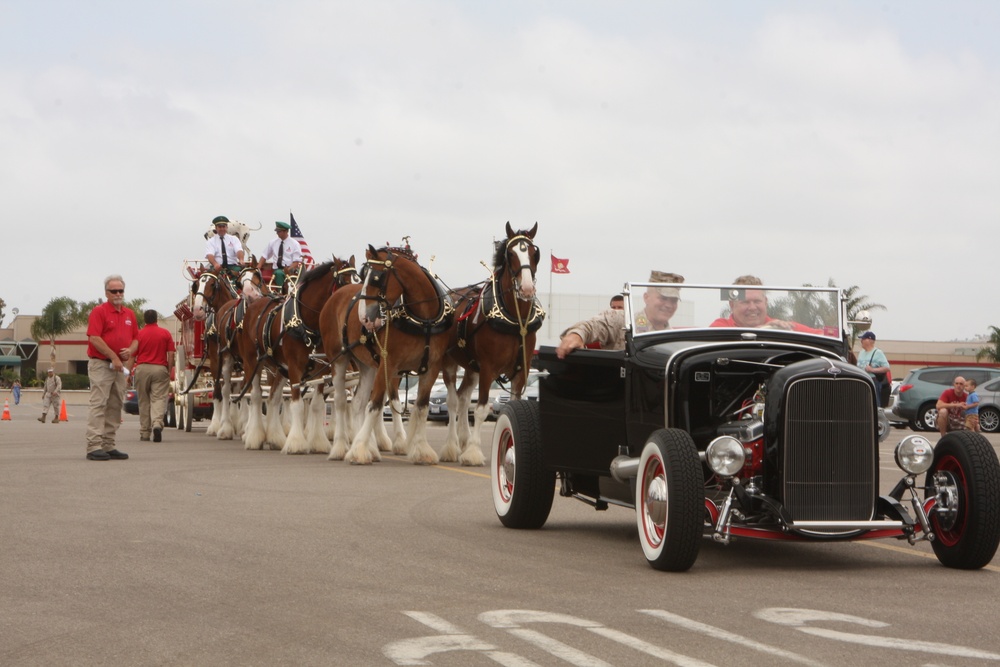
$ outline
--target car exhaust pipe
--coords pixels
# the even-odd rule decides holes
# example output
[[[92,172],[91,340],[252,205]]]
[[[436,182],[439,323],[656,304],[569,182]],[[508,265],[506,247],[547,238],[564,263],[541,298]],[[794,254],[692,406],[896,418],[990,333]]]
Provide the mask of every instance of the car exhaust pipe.
[[[638,476],[638,472],[641,459],[622,455],[619,455],[612,460],[610,467],[610,473],[613,479],[621,483],[627,483]]]

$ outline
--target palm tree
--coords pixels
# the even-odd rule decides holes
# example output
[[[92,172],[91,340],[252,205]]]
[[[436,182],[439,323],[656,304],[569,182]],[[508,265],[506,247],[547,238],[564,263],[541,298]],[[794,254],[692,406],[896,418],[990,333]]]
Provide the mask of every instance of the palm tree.
[[[846,312],[848,321],[856,321],[859,315],[862,311],[887,310],[886,306],[878,303],[871,302],[867,295],[859,294],[860,287],[855,284],[842,290],[843,296],[846,306]],[[852,329],[850,340],[850,349],[853,349],[857,339],[857,331]],[[834,285],[832,277],[828,283],[833,287]]]
[[[979,361],[985,358],[992,363],[996,364],[1000,364],[1000,329],[996,326],[990,326],[989,346],[981,348],[976,354],[976,360]]]
[[[56,358],[55,341],[56,337],[68,333],[82,321],[88,311],[81,311],[80,304],[68,297],[58,297],[52,299],[43,309],[42,313],[31,326],[31,335],[38,343],[46,339],[50,340],[51,346],[50,360],[53,364]]]

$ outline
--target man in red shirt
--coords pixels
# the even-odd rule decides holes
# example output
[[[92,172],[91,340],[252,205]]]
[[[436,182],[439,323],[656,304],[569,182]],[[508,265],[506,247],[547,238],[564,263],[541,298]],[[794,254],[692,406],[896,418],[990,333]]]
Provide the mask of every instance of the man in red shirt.
[[[124,305],[124,279],[119,275],[111,275],[104,280],[106,301],[96,306],[89,315],[87,331],[88,341],[87,353],[89,358],[88,369],[90,384],[90,397],[86,447],[88,460],[100,461],[128,459],[128,455],[115,449],[115,435],[121,423],[121,414],[128,373],[125,362],[134,357],[137,347],[138,324],[134,312]]]
[[[137,391],[140,423],[140,440],[149,442],[151,431],[154,442],[160,442],[162,438],[163,423],[171,373],[173,366],[175,346],[172,335],[157,324],[157,312],[151,309],[144,312],[144,326],[139,332],[135,371],[135,387]]]
[[[967,394],[965,390],[966,383],[964,377],[958,375],[953,382],[953,387],[945,390],[939,398],[936,405],[937,411],[937,425],[939,432],[942,437],[947,434],[949,430],[964,430],[964,411],[967,407]],[[948,423],[954,414],[954,427]]]

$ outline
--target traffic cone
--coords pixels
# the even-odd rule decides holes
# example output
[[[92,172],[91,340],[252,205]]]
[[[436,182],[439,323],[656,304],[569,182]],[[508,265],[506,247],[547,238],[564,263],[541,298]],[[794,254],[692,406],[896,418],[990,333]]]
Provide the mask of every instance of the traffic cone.
[[[4,407],[1,420],[7,421],[11,421],[11,416],[9,408],[9,401],[5,399]]]
[[[59,417],[60,421],[68,421],[67,407],[65,399],[63,399],[61,404],[60,415]]]

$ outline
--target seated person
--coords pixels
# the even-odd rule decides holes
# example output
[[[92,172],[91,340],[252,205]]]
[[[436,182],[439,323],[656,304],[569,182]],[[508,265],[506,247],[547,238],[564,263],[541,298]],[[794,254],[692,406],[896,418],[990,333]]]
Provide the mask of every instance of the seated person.
[[[213,221],[217,233],[208,239],[205,249],[205,257],[215,272],[228,272],[232,278],[236,278],[244,261],[244,254],[242,244],[238,238],[227,233],[229,221],[226,216],[217,216]]]
[[[266,263],[270,263],[273,270],[273,282],[276,287],[283,288],[288,274],[294,275],[298,272],[302,260],[301,247],[296,239],[290,237],[290,223],[278,221],[275,225],[276,238],[270,241],[258,262],[257,268],[263,270]]]
[[[966,384],[964,377],[959,376],[954,379],[952,387],[943,391],[936,404],[937,414],[937,425],[939,432],[942,437],[950,431],[965,430],[964,412],[968,407],[967,403]]]
[[[727,318],[718,318],[708,326],[713,327],[731,327],[762,328],[797,331],[806,333],[823,334],[823,330],[810,327],[791,321],[779,320],[769,317],[767,311],[768,307],[767,294],[761,290],[745,289],[739,298],[730,299],[729,303],[731,315]],[[743,275],[734,280],[733,285],[750,285],[763,286],[762,282],[758,277],[750,275]]]
[[[597,343],[604,349],[613,350],[625,350],[625,310],[609,309],[587,320],[579,322],[563,332],[556,353],[558,358],[564,358],[573,350]],[[675,287],[649,287],[643,295],[645,308],[635,316],[636,332],[643,332],[669,329],[669,321],[677,309],[679,301],[679,289]],[[683,283],[684,277],[677,274],[653,270],[649,282],[660,283]]]

